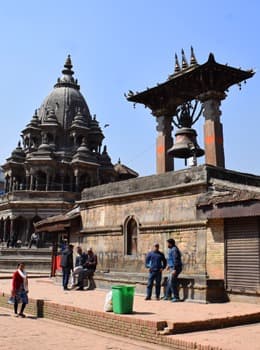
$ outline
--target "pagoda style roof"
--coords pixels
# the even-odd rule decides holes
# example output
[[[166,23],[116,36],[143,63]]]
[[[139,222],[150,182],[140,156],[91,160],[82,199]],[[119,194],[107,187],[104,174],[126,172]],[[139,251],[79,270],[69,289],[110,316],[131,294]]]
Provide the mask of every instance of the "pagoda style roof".
[[[254,72],[252,69],[248,70],[243,70],[226,65],[220,64],[215,61],[214,55],[210,52],[207,62],[201,65],[197,63],[192,48],[191,61],[189,66],[182,50],[182,69],[180,66],[176,55],[175,71],[174,74],[170,75],[168,80],[144,91],[134,93],[131,89],[126,97],[128,101],[143,104],[151,109],[153,114],[157,116],[161,115],[170,116],[175,114],[176,107],[186,102],[197,98],[202,94],[211,91],[219,92],[223,94],[229,87],[235,84],[239,84],[243,81],[245,81],[253,76]]]

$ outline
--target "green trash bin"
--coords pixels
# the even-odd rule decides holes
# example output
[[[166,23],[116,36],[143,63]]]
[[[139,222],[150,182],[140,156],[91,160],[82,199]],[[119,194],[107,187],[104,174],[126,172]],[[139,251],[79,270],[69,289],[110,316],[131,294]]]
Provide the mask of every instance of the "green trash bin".
[[[133,305],[134,297],[135,287],[133,286],[115,285],[117,286],[112,286],[112,296],[113,312],[117,314],[129,314],[133,312]]]

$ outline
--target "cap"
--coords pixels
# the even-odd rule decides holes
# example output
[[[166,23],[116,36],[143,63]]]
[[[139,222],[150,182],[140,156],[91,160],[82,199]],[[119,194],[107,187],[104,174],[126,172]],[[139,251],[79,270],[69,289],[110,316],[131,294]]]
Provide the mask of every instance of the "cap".
[[[173,245],[175,245],[175,240],[171,238],[167,240],[167,242]]]

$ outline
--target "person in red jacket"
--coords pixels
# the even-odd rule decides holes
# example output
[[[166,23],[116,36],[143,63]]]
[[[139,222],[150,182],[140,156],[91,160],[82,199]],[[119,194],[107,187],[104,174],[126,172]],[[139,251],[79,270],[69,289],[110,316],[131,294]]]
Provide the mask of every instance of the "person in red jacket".
[[[25,317],[24,312],[25,307],[28,303],[28,284],[27,275],[24,269],[25,265],[23,263],[19,263],[17,266],[17,270],[14,272],[12,280],[12,289],[11,294],[14,299],[14,314],[23,318]],[[18,311],[18,305],[21,301],[22,305],[19,314]]]

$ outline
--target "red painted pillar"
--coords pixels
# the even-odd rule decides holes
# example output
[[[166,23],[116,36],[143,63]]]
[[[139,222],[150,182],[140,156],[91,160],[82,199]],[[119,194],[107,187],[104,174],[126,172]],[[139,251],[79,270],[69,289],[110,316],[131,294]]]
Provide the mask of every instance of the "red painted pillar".
[[[204,107],[203,114],[205,118],[204,129],[204,137],[205,159],[205,163],[208,164],[225,168],[224,144],[223,135],[223,127],[220,121],[221,112],[219,108],[221,104],[221,100],[223,100],[227,96],[223,93],[214,91],[210,91],[199,96],[200,101],[202,102]]]
[[[160,116],[156,118],[157,124],[157,128],[156,152],[156,164],[157,174],[159,174],[164,173],[168,171],[172,171],[174,168],[173,158],[172,157],[168,155],[167,151],[171,148],[173,144],[172,131],[172,117],[170,117]]]

